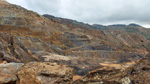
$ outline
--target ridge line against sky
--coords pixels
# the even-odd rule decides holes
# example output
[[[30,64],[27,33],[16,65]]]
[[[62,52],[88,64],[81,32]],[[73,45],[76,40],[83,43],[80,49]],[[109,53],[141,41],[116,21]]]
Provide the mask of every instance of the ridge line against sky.
[[[53,15],[57,17],[59,17],[71,19],[86,23],[93,24],[100,24],[104,25],[117,24],[125,24],[136,23],[142,25],[142,26],[150,28],[150,18],[149,20],[150,14],[150,9],[149,4],[150,6],[150,0],[5,0],[11,3],[19,5],[30,10],[32,10],[42,15],[43,14],[48,14]]]

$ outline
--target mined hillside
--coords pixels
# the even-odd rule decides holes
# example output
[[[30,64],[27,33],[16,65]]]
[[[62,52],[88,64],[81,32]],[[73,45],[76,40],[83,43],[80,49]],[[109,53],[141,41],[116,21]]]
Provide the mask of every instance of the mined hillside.
[[[40,61],[44,61],[55,62],[68,65],[74,68],[76,73],[80,75],[84,75],[91,70],[102,67],[98,63],[121,63],[133,61],[136,61],[144,57],[149,54],[150,42],[149,40],[150,36],[150,30],[137,25],[132,25],[134,24],[120,26],[118,25],[103,26],[101,25],[90,25],[79,22],[73,20],[65,19],[47,15],[42,16],[32,11],[30,11],[19,6],[11,4],[2,0],[0,0],[0,52],[5,56],[0,58],[3,60],[6,60],[10,62],[21,62]]]
[[[71,61],[68,64],[80,67],[81,68],[85,68],[88,70],[90,65],[93,69],[98,63],[102,62],[117,63],[121,63],[133,61],[136,61],[144,57],[149,53],[150,43],[149,39],[150,35],[150,30],[145,28],[141,26],[136,24],[122,25],[112,25],[106,26],[95,24],[93,25],[85,24],[81,22],[76,22],[78,21],[62,18],[60,18],[45,14],[44,16],[48,18],[54,22],[65,25],[70,28],[70,31],[66,31],[70,33],[67,38],[73,43],[75,42],[75,43],[77,47],[75,47],[67,49],[69,51],[71,51],[66,55],[76,56],[80,58],[79,60],[75,61]],[[76,38],[75,35],[85,35],[81,41],[81,37]],[[81,72],[86,73],[89,71],[84,71],[84,70]],[[86,36],[89,39],[85,39]],[[82,44],[81,43],[81,42],[86,42]],[[89,66],[84,66],[84,65],[88,65]]]

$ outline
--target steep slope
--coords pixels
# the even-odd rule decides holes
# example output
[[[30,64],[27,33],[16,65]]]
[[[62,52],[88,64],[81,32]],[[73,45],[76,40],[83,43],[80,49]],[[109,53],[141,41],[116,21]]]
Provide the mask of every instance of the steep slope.
[[[24,62],[25,60],[29,61],[31,57],[32,58],[38,60],[40,60],[40,58],[32,54],[32,51],[38,52],[39,51],[44,51],[55,52],[54,50],[57,50],[57,48],[62,48],[64,47],[62,43],[65,39],[66,38],[61,37],[61,33],[63,33],[60,29],[64,30],[62,29],[65,28],[45,18],[34,12],[30,11],[27,10],[19,6],[10,4],[8,2],[1,0],[0,3],[0,24],[1,42],[1,52],[5,53],[5,56],[18,60],[20,60],[20,62]],[[19,49],[17,51],[17,45]],[[54,46],[54,49],[53,48]],[[19,56],[21,57],[18,57]]]
[[[59,18],[49,15],[45,15],[43,16],[47,17],[54,22],[61,23],[59,24],[64,24],[68,27],[72,29],[70,29],[70,32],[74,34],[78,34],[79,35],[83,34],[89,38],[92,41],[88,43],[88,44],[77,47],[71,48],[71,50],[98,50],[115,51],[115,50],[122,51],[133,51],[137,52],[141,50],[140,54],[142,51],[146,51],[142,53],[144,54],[147,54],[148,47],[149,41],[148,37],[150,36],[149,33],[149,29],[147,29],[138,25],[134,24],[126,25],[112,25],[108,26],[96,25],[91,25],[85,24],[81,22],[78,22],[73,20],[61,18]],[[70,35],[70,37],[72,41],[73,36]],[[144,34],[147,34],[147,36],[142,35]],[[71,31],[75,31],[73,32],[71,32]]]
[[[137,34],[134,30],[131,32],[127,32],[131,30],[130,29],[134,28],[139,30],[145,34],[148,34],[147,37],[149,37],[149,34],[144,32],[147,31],[148,33],[149,29],[144,28],[140,26],[133,27],[133,25],[130,25],[124,29],[122,27],[118,28],[113,26],[91,25],[86,24],[72,20],[60,18],[55,17],[47,15],[42,16],[32,11],[27,10],[21,7],[16,5],[10,4],[6,1],[0,0],[0,52],[4,54],[4,60],[16,62],[44,61],[57,62],[57,63],[69,65],[69,66],[74,68],[77,74],[82,75],[86,74],[90,70],[92,70],[100,67],[99,63],[107,62],[114,63],[121,63],[131,61],[138,60],[142,58],[149,53],[149,46],[150,41],[144,36],[138,32]]]
[[[79,59],[72,61],[66,63],[66,64],[70,64],[71,67],[72,65],[75,69],[79,69],[80,68],[81,70],[76,72],[76,73],[85,74],[90,70],[95,69],[96,66],[98,68],[97,64],[101,62],[117,63],[121,63],[128,62],[135,60],[135,61],[140,59],[144,57],[149,53],[149,44],[150,42],[148,38],[146,38],[150,36],[149,33],[149,29],[144,28],[138,25],[133,24],[127,25],[112,25],[108,26],[98,25],[97,24],[93,25],[84,24],[84,23],[73,20],[55,17],[50,15],[45,14],[43,16],[48,18],[54,22],[57,23],[65,25],[71,29],[68,31],[64,31],[67,32],[65,35],[68,34],[68,40],[72,42],[72,43],[76,42],[74,43],[77,45],[72,48],[67,49],[66,52],[68,51],[69,52],[65,54],[78,57]],[[86,43],[80,44],[79,46],[79,42],[84,42]],[[79,37],[79,35],[84,35],[84,37]],[[144,34],[147,34],[147,36],[142,35]],[[75,35],[78,35],[78,37],[75,37]],[[86,37],[89,39],[85,39],[85,38]],[[84,39],[80,39],[83,38],[84,38]]]

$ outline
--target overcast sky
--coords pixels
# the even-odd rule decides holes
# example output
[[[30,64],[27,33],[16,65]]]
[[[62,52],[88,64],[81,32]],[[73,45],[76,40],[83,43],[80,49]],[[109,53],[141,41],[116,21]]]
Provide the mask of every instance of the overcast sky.
[[[21,5],[21,6],[39,13],[40,14],[48,14],[53,15],[59,17],[67,18],[72,19],[83,22],[91,24],[101,24],[105,25],[114,24],[122,24],[137,23],[139,24],[150,28],[150,0],[6,0],[9,2],[14,4]]]

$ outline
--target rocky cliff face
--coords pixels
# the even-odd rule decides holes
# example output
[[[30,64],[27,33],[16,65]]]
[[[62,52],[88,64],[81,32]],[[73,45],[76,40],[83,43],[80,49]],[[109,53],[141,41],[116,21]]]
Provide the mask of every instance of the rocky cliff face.
[[[68,55],[75,56],[80,59],[68,62],[65,64],[69,64],[76,69],[80,69],[79,68],[81,69],[75,73],[85,74],[90,70],[92,70],[89,68],[95,69],[100,62],[119,63],[129,62],[134,60],[135,61],[136,61],[146,56],[149,52],[149,45],[150,41],[149,40],[149,36],[150,30],[143,27],[135,24],[123,25],[112,25],[106,26],[95,24],[93,25],[85,24],[81,22],[76,22],[78,21],[68,19],[60,18],[49,15],[45,14],[47,15],[42,15],[47,18],[48,18],[52,21],[66,26],[71,29],[69,31],[65,31],[65,36],[67,35],[68,40],[75,44],[76,45],[72,47],[65,50],[67,53],[64,54]],[[82,69],[85,68],[86,70]],[[75,36],[78,35],[77,37]]]
[[[114,68],[117,66],[112,66],[110,67],[106,66],[102,68],[95,70],[94,70],[90,72],[86,75],[74,82],[76,84],[149,84],[149,76],[150,76],[149,72],[150,68],[149,70],[149,64],[150,58],[144,58],[142,59],[135,64],[134,64],[131,66],[127,67],[123,66],[119,68]]]
[[[8,64],[0,64],[0,84],[16,84],[17,76],[16,74],[18,69],[25,64],[21,63],[10,63]]]
[[[36,60],[40,61],[42,58],[41,56],[41,58],[33,54],[34,52],[43,51],[53,52],[53,53],[57,52],[58,49],[63,47],[63,44],[61,44],[61,40],[62,38],[60,36],[61,33],[57,26],[59,26],[58,25],[47,19],[42,16],[41,16],[34,12],[30,11],[27,10],[19,6],[13,5],[3,1],[1,1],[0,6],[0,41],[1,52],[3,52],[4,56],[13,60],[16,62],[23,62]]]
[[[79,75],[86,75],[89,71],[103,67],[99,63],[116,63],[122,64],[127,62],[136,61],[144,57],[149,53],[150,43],[149,39],[150,35],[149,34],[150,30],[136,25],[124,25],[118,26],[112,25],[108,26],[96,25],[90,25],[79,22],[73,20],[58,18],[52,16],[46,15],[43,16],[36,13],[28,10],[16,5],[14,5],[2,0],[0,0],[0,51],[3,56],[1,56],[0,60],[4,61],[13,62],[22,62],[27,63],[33,61],[41,61],[56,62],[59,64],[65,64],[75,69],[75,73]]]
[[[28,63],[24,65],[23,63],[12,63],[4,64],[0,64],[0,84],[61,84],[59,83],[64,84],[72,84],[73,82],[73,76],[74,74],[73,69],[72,69],[65,65],[59,65],[55,63],[50,63],[46,62],[48,63],[40,62],[41,63],[37,62],[30,62],[32,63]]]
[[[119,64],[108,64],[110,65],[105,64],[105,66],[103,63],[103,67],[89,72],[88,74],[82,77],[74,75],[74,70],[71,68],[65,65],[60,65],[55,63],[43,62],[31,62],[26,64],[20,63],[14,63],[0,64],[0,84],[149,84],[150,68],[149,66],[150,62],[150,58],[144,58],[134,63],[130,63],[119,66]],[[126,66],[126,65],[130,65],[131,66]]]

